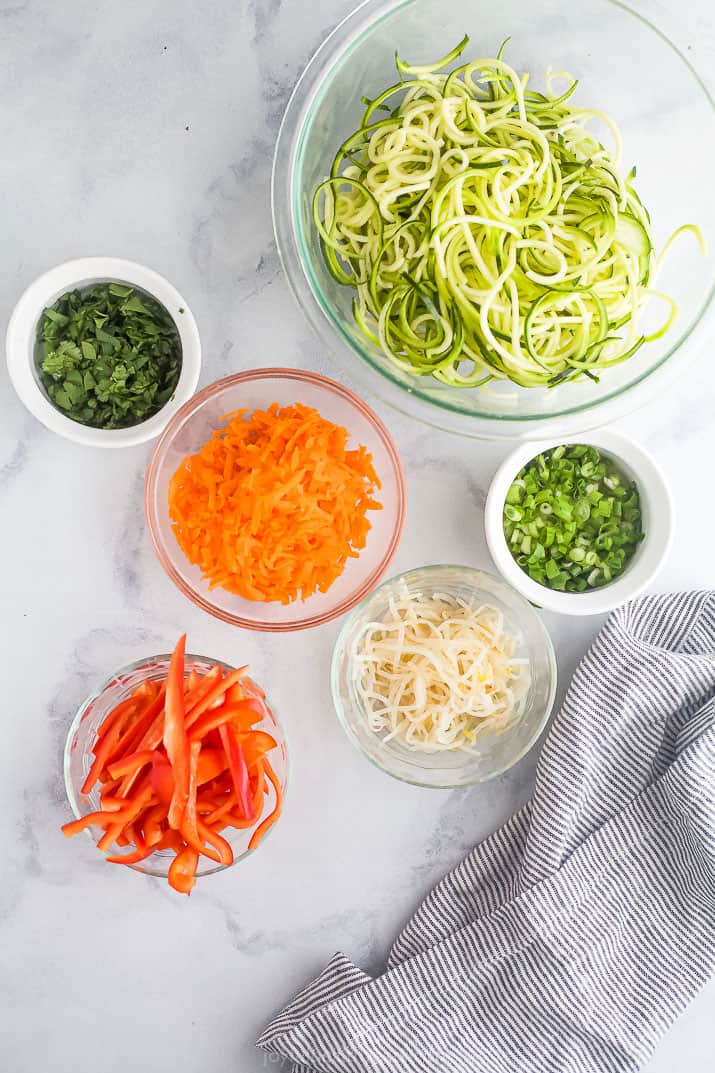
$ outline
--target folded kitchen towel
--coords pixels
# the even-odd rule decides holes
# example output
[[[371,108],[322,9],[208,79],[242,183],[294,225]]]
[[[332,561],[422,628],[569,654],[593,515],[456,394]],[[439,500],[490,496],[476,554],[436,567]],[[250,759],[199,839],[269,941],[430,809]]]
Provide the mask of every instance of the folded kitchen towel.
[[[340,953],[268,1026],[257,1045],[289,1061],[292,1073],[618,1073],[641,1069],[664,1032],[715,970],[715,592],[643,597],[613,614],[581,663],[543,747],[532,801],[471,853],[430,894],[394,944],[385,973],[374,980]]]

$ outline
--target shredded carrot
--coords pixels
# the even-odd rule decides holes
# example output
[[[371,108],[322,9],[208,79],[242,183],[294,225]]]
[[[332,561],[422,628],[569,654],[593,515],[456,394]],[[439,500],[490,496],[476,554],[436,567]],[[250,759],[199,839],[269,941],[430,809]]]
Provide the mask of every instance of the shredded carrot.
[[[365,446],[348,449],[348,431],[324,419],[316,410],[299,404],[281,407],[275,402],[266,410],[240,411],[227,415],[228,425],[214,431],[211,439],[195,454],[185,457],[169,482],[169,512],[178,543],[191,563],[198,566],[211,588],[220,587],[250,600],[289,603],[329,589],[347,563],[364,548],[370,525],[366,511],[381,509],[373,494],[381,486]]]

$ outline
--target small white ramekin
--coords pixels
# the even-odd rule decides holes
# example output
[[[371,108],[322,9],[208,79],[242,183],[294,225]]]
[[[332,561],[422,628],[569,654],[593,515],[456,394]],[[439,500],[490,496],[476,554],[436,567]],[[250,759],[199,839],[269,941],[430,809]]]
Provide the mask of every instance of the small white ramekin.
[[[74,442],[93,447],[116,448],[136,445],[152,439],[160,434],[173,415],[195,393],[201,365],[201,346],[195,318],[182,295],[160,274],[139,264],[118,258],[92,257],[68,261],[48,271],[33,282],[21,296],[10,318],[6,338],[6,358],[11,381],[24,406],[48,429]],[[99,282],[118,282],[138,287],[149,294],[164,306],[176,324],[182,348],[182,366],[175,393],[160,411],[147,420],[128,428],[107,430],[93,428],[72,420],[55,407],[49,399],[40,381],[35,362],[37,326],[43,311],[69,290],[85,288]]]
[[[581,616],[605,613],[635,597],[650,585],[667,557],[672,542],[673,512],[671,497],[662,472],[650,455],[636,443],[618,434],[603,430],[586,434],[521,445],[510,454],[497,471],[490,487],[485,506],[485,528],[488,547],[499,572],[513,587],[532,603],[546,610],[569,615]],[[535,582],[518,566],[509,549],[503,530],[503,509],[508,489],[522,467],[537,455],[561,444],[585,444],[594,446],[615,462],[625,475],[636,482],[641,502],[644,537],[634,555],[622,574],[607,586],[582,593],[566,593],[550,589]]]

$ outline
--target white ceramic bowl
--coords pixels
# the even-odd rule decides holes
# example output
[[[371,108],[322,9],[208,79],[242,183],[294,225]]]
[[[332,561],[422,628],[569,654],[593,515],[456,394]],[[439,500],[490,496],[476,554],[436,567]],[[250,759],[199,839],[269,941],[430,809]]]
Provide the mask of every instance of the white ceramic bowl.
[[[667,557],[672,540],[673,512],[671,497],[662,472],[649,454],[633,441],[611,431],[598,431],[584,435],[564,437],[520,446],[509,455],[497,471],[487,497],[485,509],[485,526],[487,543],[495,564],[505,580],[532,603],[547,610],[570,615],[585,615],[605,613],[635,597],[652,582]],[[537,455],[561,444],[585,444],[594,446],[614,461],[625,475],[636,482],[640,496],[643,522],[644,538],[622,574],[608,585],[585,593],[568,593],[550,589],[532,580],[519,566],[511,554],[503,531],[503,508],[508,489],[522,467]]]
[[[193,395],[197,385],[201,363],[201,347],[196,321],[184,298],[165,278],[151,269],[127,260],[105,257],[94,257],[68,261],[48,271],[33,282],[21,296],[10,318],[6,339],[6,357],[10,378],[19,397],[29,411],[51,431],[83,445],[108,448],[132,446],[152,439],[159,435],[175,412]],[[132,285],[148,293],[164,306],[176,324],[182,348],[182,366],[175,393],[159,412],[139,424],[123,429],[96,429],[72,420],[56,408],[49,399],[39,379],[34,358],[38,323],[43,311],[69,290],[86,288],[96,283],[110,281]]]

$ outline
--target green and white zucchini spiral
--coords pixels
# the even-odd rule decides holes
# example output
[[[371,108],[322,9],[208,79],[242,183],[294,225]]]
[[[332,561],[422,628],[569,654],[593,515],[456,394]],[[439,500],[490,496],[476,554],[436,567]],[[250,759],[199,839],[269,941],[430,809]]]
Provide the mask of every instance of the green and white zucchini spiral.
[[[635,171],[621,175],[621,133],[606,114],[571,104],[577,82],[563,73],[547,72],[545,94],[527,89],[529,75],[519,75],[502,57],[480,58],[444,73],[467,45],[468,37],[435,65],[419,67],[396,61],[401,80],[367,103],[360,127],[340,146],[329,176],[315,192],[314,215],[329,270],[338,282],[355,288],[354,315],[361,331],[401,369],[463,387],[477,386],[492,378],[506,378],[525,387],[550,386],[601,371],[632,356],[644,342],[664,334],[677,314],[673,299],[652,289],[656,266],[649,216],[633,186]],[[667,314],[659,331],[645,336],[638,326],[645,303],[655,295],[665,303]],[[615,149],[609,152],[586,128],[596,118],[611,131]],[[569,84],[558,94],[556,81]]]

